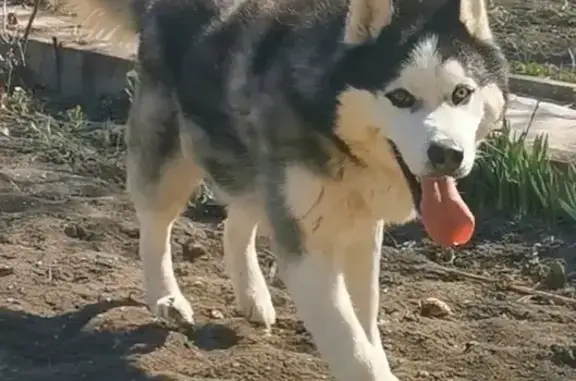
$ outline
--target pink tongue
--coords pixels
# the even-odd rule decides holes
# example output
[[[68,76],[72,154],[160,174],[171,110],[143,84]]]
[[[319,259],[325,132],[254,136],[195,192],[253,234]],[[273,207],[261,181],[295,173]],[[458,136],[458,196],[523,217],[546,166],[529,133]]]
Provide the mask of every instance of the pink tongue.
[[[422,192],[421,209],[421,219],[428,234],[436,243],[446,247],[465,244],[469,241],[473,233],[475,225],[475,220],[473,215],[468,207],[461,197],[457,189],[455,179],[451,177],[442,177],[438,178],[424,178],[421,183]]]

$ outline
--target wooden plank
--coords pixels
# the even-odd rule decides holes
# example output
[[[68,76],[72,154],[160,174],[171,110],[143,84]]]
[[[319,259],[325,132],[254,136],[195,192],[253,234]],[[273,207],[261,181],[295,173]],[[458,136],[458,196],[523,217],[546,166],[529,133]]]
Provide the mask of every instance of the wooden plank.
[[[511,74],[509,82],[511,91],[513,93],[526,96],[536,97],[542,99],[568,104],[576,104],[576,83],[569,83],[543,78],[515,74]]]
[[[576,162],[576,110],[566,107],[561,106],[548,102],[541,101],[531,98],[513,95],[510,101],[506,117],[515,131],[521,132],[528,129],[528,140],[531,141],[540,134],[545,133],[549,135],[550,152],[553,160],[561,162]]]

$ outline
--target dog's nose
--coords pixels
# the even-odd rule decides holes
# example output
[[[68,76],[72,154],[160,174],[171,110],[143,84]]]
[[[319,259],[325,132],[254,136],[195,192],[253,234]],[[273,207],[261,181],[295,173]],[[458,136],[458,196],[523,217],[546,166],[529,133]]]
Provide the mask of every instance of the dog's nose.
[[[464,155],[463,149],[458,146],[444,142],[432,142],[427,151],[427,155],[431,165],[435,171],[445,175],[451,174],[459,169],[463,161]]]

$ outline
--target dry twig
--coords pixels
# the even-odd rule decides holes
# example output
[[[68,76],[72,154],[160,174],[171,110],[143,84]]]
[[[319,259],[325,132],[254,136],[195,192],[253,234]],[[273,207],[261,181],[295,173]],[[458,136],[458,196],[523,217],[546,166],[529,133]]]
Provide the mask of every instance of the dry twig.
[[[576,308],[576,299],[563,296],[524,286],[513,284],[484,276],[476,274],[470,273],[455,269],[443,267],[443,266],[438,265],[431,268],[429,267],[423,268],[423,270],[445,276],[458,277],[472,280],[481,283],[493,285],[502,290],[515,292],[520,294],[540,297],[544,299],[550,300],[556,303],[574,307]]]
[[[12,87],[14,78],[26,85],[34,85],[36,82],[33,74],[27,66],[26,57],[26,51],[32,28],[32,26],[37,15],[41,4],[41,0],[35,0],[33,9],[28,20],[27,25],[21,37],[12,35],[5,30],[0,36],[0,55],[4,58],[3,62],[4,68],[9,74],[9,79],[6,88]],[[6,5],[4,1],[4,18],[6,18]]]

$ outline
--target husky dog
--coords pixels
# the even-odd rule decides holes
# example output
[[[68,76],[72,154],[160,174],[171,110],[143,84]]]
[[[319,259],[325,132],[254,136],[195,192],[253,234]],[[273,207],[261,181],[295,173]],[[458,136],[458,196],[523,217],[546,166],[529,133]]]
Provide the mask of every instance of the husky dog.
[[[257,261],[254,236],[261,234],[272,236],[282,278],[300,316],[337,381],[397,381],[390,368],[376,323],[379,306],[379,267],[383,230],[387,225],[404,223],[420,215],[431,231],[452,224],[450,213],[418,213],[422,198],[441,198],[455,190],[454,179],[468,175],[474,163],[478,144],[502,119],[507,101],[507,64],[490,31],[485,0],[227,0],[121,0],[70,0],[84,15],[101,8],[105,11],[92,19],[119,27],[118,40],[126,33],[139,34],[138,66],[139,80],[127,129],[127,186],[137,213],[141,230],[139,247],[149,307],[158,316],[184,323],[193,323],[193,310],[175,280],[170,249],[171,227],[202,178],[212,182],[229,207],[224,233],[224,257],[240,310],[251,320],[271,327],[276,318],[268,288]],[[430,179],[444,179],[444,192],[437,183],[434,196],[422,184]],[[133,26],[128,13],[133,13],[137,22]]]

